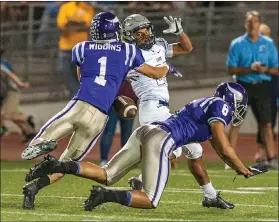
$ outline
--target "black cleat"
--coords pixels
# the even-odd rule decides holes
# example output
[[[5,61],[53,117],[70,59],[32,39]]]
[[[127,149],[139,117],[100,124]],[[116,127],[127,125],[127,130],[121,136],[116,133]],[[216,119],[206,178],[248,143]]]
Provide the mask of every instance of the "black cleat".
[[[36,182],[28,184],[26,184],[23,188],[23,193],[24,195],[22,208],[27,210],[31,210],[34,209],[35,205],[34,206],[35,201],[35,197],[38,192],[37,185],[36,187]]]
[[[98,186],[93,186],[90,195],[88,199],[84,201],[84,210],[87,211],[91,211],[104,203],[105,203],[104,196],[104,192],[106,192],[106,189],[104,187]]]
[[[143,182],[136,177],[133,177],[129,179],[128,183],[130,187],[134,190],[139,190],[143,189]]]
[[[57,146],[57,142],[54,140],[45,140],[41,142],[36,144],[30,145],[23,151],[21,155],[22,159],[27,160],[33,159],[37,157],[48,153],[53,151]]]
[[[211,199],[206,197],[204,199],[202,202],[202,206],[205,207],[209,208],[211,207],[215,207],[221,209],[232,209],[234,208],[234,204],[232,204],[226,201],[220,197],[220,192],[218,192],[217,197],[215,199]]]
[[[29,172],[26,175],[25,181],[28,182],[29,182],[35,179],[43,176],[44,175],[48,174],[53,173],[52,170],[53,170],[55,166],[59,165],[60,163],[56,158],[50,155],[46,156],[48,157],[44,157],[44,160],[34,165],[34,167],[30,168]]]

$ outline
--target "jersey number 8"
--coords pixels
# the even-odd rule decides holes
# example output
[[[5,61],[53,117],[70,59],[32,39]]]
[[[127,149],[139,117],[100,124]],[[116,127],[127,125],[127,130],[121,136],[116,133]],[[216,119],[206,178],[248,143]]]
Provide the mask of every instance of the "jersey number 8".
[[[101,57],[98,61],[99,64],[100,62],[100,69],[99,76],[95,76],[97,77],[95,78],[94,82],[100,85],[105,86],[107,80],[105,79],[106,71],[107,57],[103,56],[105,57]]]
[[[224,103],[222,110],[222,114],[225,116],[227,116],[229,109],[227,105],[225,104]]]

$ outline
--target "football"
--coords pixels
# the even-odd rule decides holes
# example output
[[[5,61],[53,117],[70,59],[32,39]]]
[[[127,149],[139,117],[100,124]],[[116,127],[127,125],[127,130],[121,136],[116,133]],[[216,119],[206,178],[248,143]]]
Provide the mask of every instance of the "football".
[[[123,118],[124,119],[133,119],[136,117],[137,113],[137,106],[134,101],[130,98],[125,96],[120,96],[122,95],[118,96],[117,96],[113,104],[113,106],[115,110],[119,117]]]

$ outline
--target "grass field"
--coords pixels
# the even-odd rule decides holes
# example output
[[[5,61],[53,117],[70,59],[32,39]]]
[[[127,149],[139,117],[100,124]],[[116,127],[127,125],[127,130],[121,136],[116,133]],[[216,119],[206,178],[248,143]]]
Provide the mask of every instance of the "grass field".
[[[32,162],[11,162],[3,161],[1,164],[1,221],[7,220],[36,221],[42,221],[46,220],[51,221],[114,221],[118,220],[125,221],[196,221],[204,220],[217,221],[278,221],[278,173],[275,171],[271,171],[265,174],[247,180],[239,176],[233,184],[233,180],[235,173],[231,171],[227,171],[223,170],[223,164],[207,164],[209,174],[214,185],[217,190],[223,190],[222,197],[236,204],[235,210],[224,210],[209,208],[202,208],[201,203],[203,196],[199,188],[184,163],[171,172],[170,180],[164,193],[158,208],[154,210],[142,210],[129,208],[114,204],[106,204],[103,208],[90,212],[85,212],[82,207],[82,203],[87,197],[93,183],[92,181],[68,175],[61,181],[42,190],[37,196],[35,210],[26,211],[21,208],[22,204],[22,185],[24,185],[24,178],[28,168],[32,166]],[[127,179],[137,174],[140,170],[134,170],[114,186],[120,188],[127,187]]]

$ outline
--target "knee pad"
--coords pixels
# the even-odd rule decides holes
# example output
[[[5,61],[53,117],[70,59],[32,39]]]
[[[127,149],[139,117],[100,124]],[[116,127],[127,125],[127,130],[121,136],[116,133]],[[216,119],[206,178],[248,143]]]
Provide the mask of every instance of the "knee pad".
[[[181,147],[177,148],[177,149],[173,151],[173,153],[177,159],[178,158],[181,156],[182,152],[182,148]]]
[[[201,145],[198,143],[190,143],[192,144],[188,144],[183,146],[183,150],[185,155],[188,159],[196,159],[202,156],[203,149]]]

